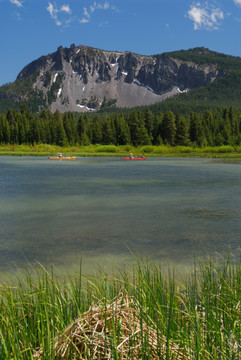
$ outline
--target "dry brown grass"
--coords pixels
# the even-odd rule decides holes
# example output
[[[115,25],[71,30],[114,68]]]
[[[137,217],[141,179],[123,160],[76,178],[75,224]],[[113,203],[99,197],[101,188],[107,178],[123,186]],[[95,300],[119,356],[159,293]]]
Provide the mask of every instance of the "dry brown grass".
[[[167,343],[166,338],[157,331],[152,321],[147,315],[140,311],[140,307],[135,304],[132,298],[125,293],[122,293],[107,305],[102,301],[95,306],[91,306],[89,310],[83,314],[81,318],[77,319],[66,328],[61,335],[57,336],[53,343],[54,358],[63,360],[72,359],[100,359],[104,360],[111,359],[141,359],[144,351],[146,355],[145,359],[166,359],[166,355]],[[173,342],[169,342],[169,359],[173,359],[184,360],[188,359],[183,350]],[[34,359],[39,360],[45,358],[42,349],[34,354]],[[148,320],[149,326],[147,323],[144,319]]]

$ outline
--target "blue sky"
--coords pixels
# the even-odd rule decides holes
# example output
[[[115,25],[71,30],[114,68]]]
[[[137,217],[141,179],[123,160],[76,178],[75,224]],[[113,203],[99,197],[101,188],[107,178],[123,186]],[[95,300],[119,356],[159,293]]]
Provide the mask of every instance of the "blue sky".
[[[77,45],[85,45],[112,51],[130,51],[145,55],[159,54],[164,52],[203,46],[215,51],[237,56],[241,56],[241,42],[239,36],[241,32],[241,0],[217,0],[203,1],[181,0],[65,0],[50,1],[46,0],[0,0],[0,85],[14,81],[24,66],[41,56],[54,52],[58,46],[69,47],[73,43]]]

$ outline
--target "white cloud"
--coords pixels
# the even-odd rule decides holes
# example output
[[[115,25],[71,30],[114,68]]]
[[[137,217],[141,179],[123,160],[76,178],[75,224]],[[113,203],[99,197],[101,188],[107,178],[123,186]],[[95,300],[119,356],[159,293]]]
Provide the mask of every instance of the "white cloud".
[[[69,16],[72,12],[70,7],[68,4],[60,5],[56,5],[56,2],[52,1],[54,2],[48,2],[48,7],[46,8],[50,15],[52,19],[54,19],[57,26],[65,25],[66,26],[75,19],[76,19],[76,16],[71,17]],[[91,21],[91,16],[95,11],[100,10],[118,12],[118,10],[116,7],[109,5],[111,4],[107,1],[103,2],[98,2],[94,1],[89,7],[83,7],[83,15],[81,19],[78,19],[79,22],[83,24]],[[107,24],[108,23],[104,20],[101,24],[102,26]],[[9,0],[15,2],[20,0]]]
[[[60,10],[69,14],[71,14],[71,10],[69,6],[70,5],[63,5]]]
[[[84,10],[83,14],[85,16],[83,17],[90,18],[90,14],[88,13],[87,8],[82,9]]]
[[[18,7],[22,7],[23,6],[21,1],[17,0],[10,0],[10,2]]]
[[[83,9],[83,16],[82,20],[78,20],[82,23],[86,23],[90,21],[91,15],[93,13],[98,10],[110,10],[114,12],[119,12],[119,11],[115,6],[111,6],[109,2],[107,1],[103,3],[97,3],[95,0],[92,5],[89,6],[89,12],[88,10],[85,6]],[[100,26],[102,26],[108,24],[108,22],[104,21],[102,21]]]
[[[101,27],[105,27],[104,26],[108,25],[108,22],[106,21],[102,22],[98,25]]]
[[[107,10],[111,7],[110,6],[109,2],[106,2],[102,4],[100,3],[96,3],[96,0],[90,7],[91,12],[93,12],[97,9],[103,10]],[[114,11],[117,8],[113,8]]]
[[[234,2],[236,5],[241,6],[241,0],[234,0]]]
[[[97,9],[99,9],[105,10],[109,9],[110,5],[107,1],[106,3],[102,4],[97,4],[96,8],[97,6]]]
[[[115,6],[111,5],[111,10],[114,12],[120,12],[120,10]]]
[[[79,20],[80,23],[87,23],[91,20],[85,18],[81,18],[83,19]]]
[[[199,1],[195,4],[191,5],[191,6],[187,14],[188,18],[193,21],[194,26],[194,30],[198,30],[203,28],[207,30],[217,30],[219,27],[220,20],[224,20],[224,15],[222,11],[218,8],[216,8],[208,3],[209,2],[205,2],[202,6]],[[235,1],[240,1],[241,3],[241,0],[237,0]]]
[[[57,26],[61,26],[63,24],[68,25],[71,21],[71,19],[67,18],[66,20],[66,16],[71,14],[72,11],[71,10],[69,6],[70,5],[62,5],[59,9],[56,4],[57,3],[53,3],[49,2],[47,9],[47,10],[50,14],[50,16],[54,19]],[[62,18],[60,21],[59,17],[62,13]],[[65,17],[64,15],[65,13]]]
[[[55,6],[51,3],[49,3],[49,7],[48,5],[47,10],[50,14],[53,19],[57,19],[57,14],[58,10],[57,7],[53,7]]]
[[[220,20],[223,20],[224,19],[224,15],[222,11],[219,9],[213,9],[211,15],[210,13],[211,24],[218,24],[219,19]]]

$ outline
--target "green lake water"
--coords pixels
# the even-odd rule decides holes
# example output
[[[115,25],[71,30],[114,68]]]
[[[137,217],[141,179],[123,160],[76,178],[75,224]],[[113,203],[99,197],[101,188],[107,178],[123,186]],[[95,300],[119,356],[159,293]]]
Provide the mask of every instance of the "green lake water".
[[[45,157],[0,157],[0,269],[36,262],[44,263],[50,261],[67,270],[79,263],[81,257],[87,268],[97,264],[116,264],[131,257],[131,252],[139,256],[152,258],[158,261],[185,264],[193,261],[194,254],[199,257],[210,255],[231,253],[235,256],[240,256],[241,240],[241,163],[227,163],[220,160],[202,159],[176,159],[154,158],[143,161],[123,161],[118,158],[79,158],[75,161],[49,160]]]

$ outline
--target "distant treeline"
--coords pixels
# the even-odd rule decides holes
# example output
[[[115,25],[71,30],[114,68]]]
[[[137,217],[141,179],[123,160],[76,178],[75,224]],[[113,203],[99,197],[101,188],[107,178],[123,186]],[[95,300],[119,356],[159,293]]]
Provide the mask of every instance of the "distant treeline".
[[[148,108],[142,111],[135,109],[129,113],[97,114],[90,113],[80,114],[69,112],[62,114],[58,111],[53,114],[48,110],[44,110],[38,114],[34,114],[29,111],[26,105],[22,105],[21,110],[17,111],[9,109],[6,115],[0,113],[0,144],[52,144],[60,146],[73,145],[107,144],[122,145],[131,144],[135,146],[146,145],[158,145],[165,144],[173,146],[195,146],[202,147],[206,146],[241,145],[241,114],[234,111],[232,107],[216,111],[208,110],[202,113],[192,112],[186,115],[175,113],[170,110],[163,113],[162,112],[154,113]]]

